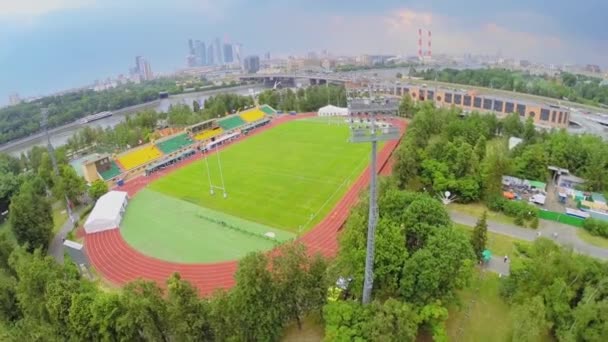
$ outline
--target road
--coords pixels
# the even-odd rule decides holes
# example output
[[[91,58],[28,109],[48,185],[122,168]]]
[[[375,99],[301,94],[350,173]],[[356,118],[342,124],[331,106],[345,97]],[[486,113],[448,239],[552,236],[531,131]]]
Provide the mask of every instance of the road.
[[[555,222],[543,220],[539,220],[539,228],[535,230],[488,220],[488,230],[492,232],[527,241],[533,241],[539,237],[538,233],[540,232],[540,237],[546,237],[552,239],[557,243],[563,246],[572,248],[575,252],[603,260],[608,260],[608,249],[594,246],[580,239],[576,233],[577,228]],[[478,218],[455,211],[450,211],[449,213],[452,220],[457,223],[469,226],[474,226]],[[554,232],[558,234],[557,237],[553,237]]]

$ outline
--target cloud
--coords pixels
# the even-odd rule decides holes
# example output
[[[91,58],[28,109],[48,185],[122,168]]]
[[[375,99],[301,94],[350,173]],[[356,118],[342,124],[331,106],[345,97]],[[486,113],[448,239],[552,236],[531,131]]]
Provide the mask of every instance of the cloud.
[[[607,56],[606,49],[598,47],[601,42],[591,40],[587,41],[571,39],[553,28],[559,27],[555,19],[537,14],[517,13],[494,20],[486,17],[468,18],[449,16],[431,11],[420,11],[409,8],[402,8],[378,13],[368,13],[342,14],[338,16],[301,15],[291,19],[290,24],[284,30],[293,27],[291,34],[299,38],[292,41],[308,41],[307,49],[320,49],[320,44],[331,51],[339,54],[380,53],[416,55],[418,48],[418,28],[423,29],[423,51],[427,49],[426,29],[432,31],[432,44],[433,54],[441,53],[456,54],[470,53],[477,54],[492,54],[501,52],[504,56],[553,63],[558,63],[581,60],[580,51],[589,51],[587,62],[596,61]],[[528,19],[529,25],[522,29],[518,20],[508,20],[513,18]],[[543,26],[535,28],[534,23]]]
[[[45,15],[50,13],[87,7],[95,4],[95,0],[0,0],[0,17],[4,17],[16,19],[16,17],[31,19],[37,17]]]

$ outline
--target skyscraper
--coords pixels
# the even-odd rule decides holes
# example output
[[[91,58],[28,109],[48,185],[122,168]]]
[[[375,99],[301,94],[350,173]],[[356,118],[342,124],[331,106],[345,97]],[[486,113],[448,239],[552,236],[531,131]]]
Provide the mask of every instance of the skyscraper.
[[[223,47],[224,62],[225,64],[229,64],[233,62],[233,48],[232,44],[226,43],[225,43]]]
[[[242,61],[243,50],[242,49],[242,45],[237,43],[237,44],[234,45],[234,57],[239,66],[241,67],[243,66]]]
[[[195,52],[197,63],[198,66],[202,66],[207,65],[207,56],[205,44],[204,42],[197,40],[196,39],[195,46]]]
[[[244,59],[244,68],[247,73],[255,73],[259,70],[260,62],[259,56],[255,55],[251,55],[253,56],[249,56]]]
[[[195,53],[195,48],[193,42],[192,38],[191,40],[190,38],[188,42],[189,44],[189,53],[190,55],[194,55]]]
[[[214,48],[212,44],[209,44],[208,48],[207,46],[207,65],[214,65],[215,63],[214,52]]]
[[[135,67],[132,71],[132,73],[134,73],[138,76],[141,81],[146,81],[151,80],[153,79],[153,75],[152,70],[150,64],[144,57],[140,56],[136,56],[135,59]]]
[[[219,37],[218,39],[217,37],[214,42],[214,51],[216,55],[214,56],[217,64],[223,64],[222,52],[222,48]]]

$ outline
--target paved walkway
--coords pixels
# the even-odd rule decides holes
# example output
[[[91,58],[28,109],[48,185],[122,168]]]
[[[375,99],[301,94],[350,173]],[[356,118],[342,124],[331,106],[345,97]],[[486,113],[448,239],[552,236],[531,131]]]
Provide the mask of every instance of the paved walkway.
[[[58,263],[63,264],[64,258],[63,240],[67,235],[73,228],[74,226],[69,217],[68,217],[63,225],[53,238],[49,246],[48,255],[51,255]],[[84,210],[85,207],[81,207],[76,209],[73,213],[74,218],[78,219],[80,217],[80,213]]]
[[[576,233],[577,228],[556,222],[543,220],[539,220],[539,228],[535,230],[488,220],[488,230],[492,232],[527,241],[533,241],[539,237],[538,233],[540,232],[540,236],[552,239],[563,246],[572,248],[575,252],[603,260],[608,260],[608,249],[594,246],[580,239]],[[469,226],[474,226],[478,218],[455,211],[449,211],[450,216],[454,222]],[[557,239],[553,237],[553,233],[558,233]]]

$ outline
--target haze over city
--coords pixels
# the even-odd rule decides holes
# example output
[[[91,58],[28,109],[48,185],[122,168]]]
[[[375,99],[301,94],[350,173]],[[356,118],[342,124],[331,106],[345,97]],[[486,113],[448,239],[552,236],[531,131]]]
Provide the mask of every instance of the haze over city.
[[[61,0],[43,1],[25,0],[17,2],[0,0],[0,104],[5,104],[10,93],[17,92],[24,96],[35,96],[89,84],[96,79],[128,72],[136,55],[146,56],[156,72],[170,72],[185,66],[187,38],[220,37],[224,40],[242,44],[246,54],[271,52],[275,56],[295,55],[324,50],[334,55],[363,53],[409,55],[416,54],[417,29],[421,27],[433,30],[433,48],[435,53],[462,54],[496,54],[548,63],[592,63],[602,65],[608,55],[605,32],[608,32],[608,23],[602,17],[608,9],[608,3],[600,0],[577,2],[557,1],[548,6],[545,1],[513,1],[496,5],[479,0],[449,1],[398,1],[384,0],[372,2],[328,1],[313,0],[309,1],[194,1],[190,0],[141,2],[137,1]]]

